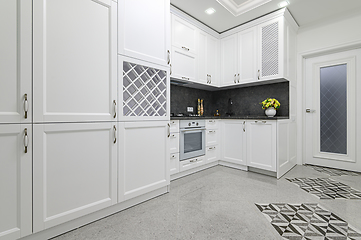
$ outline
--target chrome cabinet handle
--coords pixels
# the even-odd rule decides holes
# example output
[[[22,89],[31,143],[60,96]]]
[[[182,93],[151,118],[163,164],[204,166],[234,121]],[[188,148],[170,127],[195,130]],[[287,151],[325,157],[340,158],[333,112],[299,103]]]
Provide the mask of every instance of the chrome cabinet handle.
[[[182,45],[182,49],[186,50],[187,51],[191,50],[190,49],[183,46]]]
[[[171,158],[175,158],[175,155],[172,155]]]
[[[181,78],[184,80],[189,80],[191,78],[183,77]]]
[[[167,63],[169,66],[170,62],[170,52],[171,51],[167,50],[168,56],[167,55],[168,63]]]
[[[114,139],[113,143],[115,144],[117,140],[116,133],[117,130],[115,125],[113,126],[114,134]]]
[[[261,121],[259,122],[261,123],[263,123],[264,124],[268,122],[263,120]],[[258,123],[259,121],[256,120],[255,123]]]
[[[172,75],[172,64],[170,64],[170,75]]]
[[[199,160],[197,159],[194,159],[190,160],[190,162],[197,162]]]
[[[213,130],[209,130],[208,133],[215,133],[217,131]]]
[[[311,110],[310,108],[306,108],[306,113],[314,113],[315,111],[316,110]]]
[[[245,120],[243,123],[243,132],[245,132]]]
[[[117,112],[116,100],[113,100],[114,112],[113,118],[116,118]]]
[[[29,107],[28,102],[28,98],[27,94],[24,94],[24,118],[27,119],[28,115],[28,111]]]
[[[236,73],[234,76],[234,83],[237,83],[236,78]]]
[[[260,70],[258,70],[258,80],[260,80]]]
[[[180,129],[180,132],[194,131],[205,130],[207,129],[205,128],[192,128],[190,129]]]
[[[169,139],[170,135],[170,124],[168,122],[167,126],[168,124],[168,136],[167,136]]]
[[[24,131],[24,152],[27,153],[28,151],[28,147],[29,141],[27,128],[25,128]]]
[[[240,82],[240,74],[238,74],[238,78],[237,79],[239,84]]]
[[[217,148],[215,147],[209,147],[209,150],[213,150]]]

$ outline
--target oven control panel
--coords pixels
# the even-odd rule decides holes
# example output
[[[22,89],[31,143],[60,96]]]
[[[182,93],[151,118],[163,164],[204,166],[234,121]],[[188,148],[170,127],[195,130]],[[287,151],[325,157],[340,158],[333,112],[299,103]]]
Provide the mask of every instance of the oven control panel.
[[[180,128],[194,128],[205,127],[205,120],[180,120]]]

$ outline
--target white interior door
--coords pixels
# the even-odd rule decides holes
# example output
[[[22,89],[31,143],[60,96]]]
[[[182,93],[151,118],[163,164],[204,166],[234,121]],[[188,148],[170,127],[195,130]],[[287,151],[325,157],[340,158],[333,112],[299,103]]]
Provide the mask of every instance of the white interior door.
[[[360,82],[361,64],[361,50],[359,49],[306,59],[305,102],[305,122],[304,129],[305,163],[349,170],[356,171],[361,171],[361,160],[356,158],[357,154],[361,147],[360,141],[361,133],[359,126],[361,118],[361,112],[356,109],[357,102],[361,100],[361,96],[356,96],[356,92],[361,90]]]

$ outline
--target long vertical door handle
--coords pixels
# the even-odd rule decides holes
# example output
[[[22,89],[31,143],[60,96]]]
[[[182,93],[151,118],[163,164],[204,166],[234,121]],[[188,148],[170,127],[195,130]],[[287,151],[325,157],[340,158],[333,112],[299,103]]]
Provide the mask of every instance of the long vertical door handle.
[[[29,141],[27,128],[25,128],[24,131],[24,152],[27,153],[28,151],[28,147]]]
[[[113,118],[116,118],[117,112],[116,100],[113,100],[114,112]]]
[[[113,143],[115,144],[117,140],[116,133],[117,135],[117,130],[115,125],[113,126],[114,134],[114,139]]]
[[[170,62],[170,52],[171,51],[167,50],[168,56],[167,55],[168,63],[167,63],[169,66]]]
[[[168,122],[167,126],[168,124],[168,139],[170,136],[170,124]]]
[[[260,70],[258,70],[258,80],[260,80]]]
[[[26,93],[24,96],[24,116],[26,120],[28,116],[28,111],[29,107],[28,102],[28,97]]]

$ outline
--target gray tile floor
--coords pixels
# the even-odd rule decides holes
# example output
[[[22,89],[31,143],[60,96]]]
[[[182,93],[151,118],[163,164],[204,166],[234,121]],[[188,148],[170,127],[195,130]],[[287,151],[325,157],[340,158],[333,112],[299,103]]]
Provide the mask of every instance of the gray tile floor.
[[[309,177],[313,178],[329,176],[304,166],[297,166],[279,180],[264,175],[218,166],[171,182],[171,192],[98,221],[55,238],[55,240],[80,239],[120,239],[124,240],[147,239],[227,239],[283,239],[256,206],[255,203],[288,203],[292,204],[309,203],[317,203],[326,209],[336,214],[344,219],[356,229],[361,229],[361,201],[348,199],[322,200],[304,191],[284,178]],[[332,176],[334,180],[344,183],[356,189],[361,190],[361,176]]]

